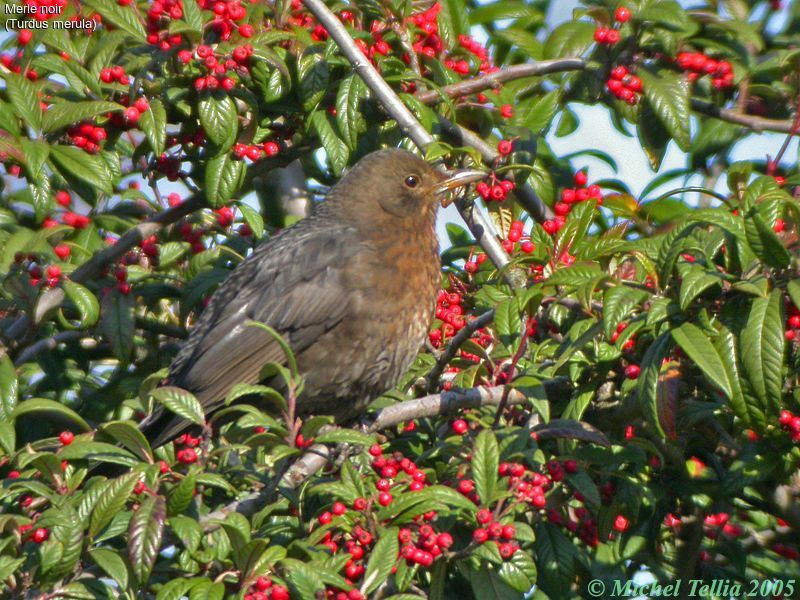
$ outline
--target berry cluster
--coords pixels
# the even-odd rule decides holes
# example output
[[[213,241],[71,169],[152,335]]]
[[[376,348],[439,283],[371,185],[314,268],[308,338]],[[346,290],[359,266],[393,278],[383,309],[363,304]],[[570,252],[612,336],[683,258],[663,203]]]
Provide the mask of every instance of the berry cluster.
[[[790,342],[800,339],[798,332],[800,329],[800,311],[789,298],[786,298],[784,303],[786,311],[788,315],[786,321],[785,339]]]
[[[405,559],[409,566],[419,565],[424,568],[430,567],[436,559],[449,549],[454,543],[453,537],[448,533],[435,531],[431,525],[426,523],[416,523],[412,527],[402,528],[398,533],[398,539],[400,543],[400,556]]]
[[[205,70],[205,74],[194,78],[194,88],[199,91],[206,89],[213,90],[220,88],[226,91],[233,89],[236,85],[236,79],[249,73],[249,61],[254,51],[251,44],[245,44],[234,48],[229,57],[215,54],[214,50],[209,45],[200,45],[194,54],[188,50],[181,50],[178,54],[179,61],[184,65],[188,65],[193,62],[200,68]]]
[[[244,600],[290,600],[290,594],[288,589],[281,585],[277,585],[268,577],[259,576],[244,596]],[[355,597],[351,600],[357,600]]]
[[[602,204],[603,197],[602,192],[599,186],[595,184],[588,184],[588,177],[584,169],[575,173],[574,178],[575,188],[569,188],[562,191],[560,201],[554,205],[553,210],[555,217],[541,224],[546,233],[552,236],[562,228],[566,221],[566,217],[571,211],[574,205],[578,203],[590,200],[595,200],[598,205]]]
[[[630,20],[631,16],[630,10],[622,6],[615,9],[614,17],[617,24],[614,28],[599,26],[594,33],[594,38],[597,43],[612,46],[618,43],[621,39],[621,35],[618,27],[622,24]]]
[[[787,409],[785,409],[780,412],[779,422],[782,428],[788,433],[789,433],[793,442],[800,442],[800,414],[795,414]]]
[[[488,202],[492,201],[501,202],[506,199],[508,193],[512,191],[515,187],[514,183],[509,180],[501,180],[492,172],[489,177],[489,182],[483,181],[479,182],[476,186],[476,190],[483,199]]]
[[[725,89],[733,86],[733,73],[731,64],[727,61],[718,61],[700,52],[682,52],[677,55],[676,61],[679,67],[688,73],[689,80],[693,81],[705,75],[710,75],[712,79],[712,85],[717,89]]]
[[[483,544],[490,540],[494,541],[502,558],[506,559],[510,559],[519,548],[519,544],[513,539],[516,535],[516,528],[511,524],[504,525],[500,522],[496,521],[491,511],[485,508],[479,510],[476,514],[476,519],[479,525],[473,532],[472,537],[473,541],[478,544]]]
[[[707,515],[704,519],[704,523],[705,529],[704,533],[707,538],[714,540],[718,538],[720,533],[728,537],[738,537],[743,534],[743,530],[741,526],[731,523],[729,514],[724,512]]]
[[[482,45],[470,36],[462,34],[458,38],[459,45],[478,59],[479,63],[479,71],[487,73],[497,69],[491,65],[489,58],[487,49]]]
[[[611,70],[610,76],[606,83],[607,88],[614,96],[630,105],[634,105],[638,103],[639,98],[643,91],[643,87],[642,80],[638,77],[629,73],[628,68],[622,65],[618,65]]]
[[[168,29],[171,21],[181,19],[183,15],[182,0],[156,0],[150,4],[147,14],[147,42],[152,45],[157,46],[164,52],[180,45],[184,41],[180,33],[170,33]],[[118,0],[119,4],[126,5],[131,4],[134,0]]]
[[[529,236],[526,235],[523,229],[524,225],[522,221],[515,220],[511,224],[505,240],[501,242],[506,252],[510,254],[514,252],[518,242],[519,248],[524,254],[529,254],[535,251],[536,247],[530,240]]]
[[[100,143],[107,138],[107,133],[105,129],[90,122],[84,122],[67,129],[67,135],[72,144],[90,154],[94,154],[100,151]]]
[[[26,8],[26,17],[32,17],[38,21],[46,21],[58,17],[63,13],[63,9],[68,5],[68,0],[24,0],[24,4]]]
[[[189,434],[183,434],[173,442],[176,448],[181,448],[176,451],[176,457],[177,461],[183,464],[194,464],[198,459],[198,455],[196,450],[201,442],[201,438],[192,436]]]
[[[438,34],[438,15],[441,9],[439,2],[435,2],[429,9],[419,13],[413,14],[408,18],[408,22],[416,26],[419,30],[412,45],[413,50],[420,55],[430,57],[435,57],[441,53],[445,48]]]
[[[115,82],[117,82],[124,86],[129,86],[130,80],[123,67],[116,65],[109,68],[103,68],[100,72],[100,78],[103,83],[109,84]]]
[[[624,322],[620,322],[617,326],[615,330],[612,334],[610,338],[610,343],[615,344],[620,336],[628,327],[628,323]],[[623,343],[622,348],[623,351],[631,351],[635,346],[635,340],[633,335]]]
[[[398,485],[407,484],[409,491],[419,491],[425,487],[427,477],[424,471],[420,470],[415,463],[398,452],[396,452],[389,456],[384,456],[381,447],[376,444],[369,449],[369,453],[373,458],[371,465],[373,469],[380,477],[375,486],[378,492],[378,503],[385,506],[391,503],[392,498],[388,491]]]
[[[241,160],[246,158],[252,161],[255,161],[265,157],[269,158],[277,155],[280,151],[280,147],[275,141],[268,141],[258,145],[253,144],[249,145],[238,143],[233,146],[233,153],[234,157]]]

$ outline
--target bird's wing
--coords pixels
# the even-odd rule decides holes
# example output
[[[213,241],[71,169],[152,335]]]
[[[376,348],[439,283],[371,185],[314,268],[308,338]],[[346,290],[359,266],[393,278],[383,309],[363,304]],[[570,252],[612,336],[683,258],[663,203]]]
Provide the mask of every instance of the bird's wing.
[[[285,364],[285,356],[279,344],[263,329],[247,324],[251,321],[265,323],[282,335],[297,355],[322,335],[344,319],[349,305],[347,290],[342,280],[342,265],[355,251],[352,234],[343,227],[320,229],[311,218],[291,229],[259,246],[249,258],[236,268],[215,294],[193,330],[188,341],[173,363],[168,378],[171,384],[189,390],[199,399],[207,415],[219,408],[235,383],[258,383],[263,366],[272,361]],[[187,424],[180,419],[163,414],[160,407],[142,426],[154,446],[161,445],[178,434]]]

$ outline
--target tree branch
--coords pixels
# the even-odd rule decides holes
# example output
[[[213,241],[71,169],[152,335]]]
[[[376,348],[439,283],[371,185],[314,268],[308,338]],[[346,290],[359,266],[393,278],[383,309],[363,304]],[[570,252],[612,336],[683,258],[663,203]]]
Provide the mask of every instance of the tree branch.
[[[437,90],[428,90],[415,94],[416,98],[426,104],[435,104],[444,97],[455,98],[498,87],[502,83],[523,78],[559,72],[583,70],[587,67],[586,62],[578,58],[570,58],[556,60],[512,65],[495,72],[445,86]],[[739,125],[759,133],[765,131],[788,133],[792,131],[792,120],[771,119],[743,113],[738,110],[719,107],[707,101],[699,99],[691,99],[691,106],[694,111],[727,122]]]
[[[434,141],[434,137],[425,129],[358,47],[336,15],[324,4],[323,0],[303,0],[304,5],[326,29],[340,50],[382,106],[386,113],[397,122],[400,128],[419,148],[423,149]],[[510,259],[494,232],[491,222],[480,210],[466,211],[464,202],[458,202],[457,206],[468,227],[478,242],[497,268],[502,270],[510,263]],[[519,283],[511,277],[509,283],[515,286]]]
[[[494,309],[490,309],[473,319],[468,321],[466,325],[453,337],[445,349],[439,356],[434,366],[431,370],[426,378],[426,388],[430,393],[437,385],[440,377],[444,370],[457,353],[462,345],[479,329],[491,322],[494,318],[495,313]]]
[[[399,403],[380,410],[373,421],[364,428],[371,433],[397,425],[410,420],[452,413],[462,409],[499,405],[505,386],[494,386],[466,390],[445,392]],[[288,470],[282,478],[279,488],[295,489],[325,466],[333,455],[332,449],[322,444],[313,444]],[[229,514],[236,512],[249,516],[260,510],[269,499],[271,485],[250,493],[218,510],[200,518],[200,523],[207,532],[217,528],[217,521],[223,520]],[[559,393],[564,388],[564,381],[560,378],[542,381],[547,395]],[[509,404],[524,403],[528,399],[516,389],[511,389],[508,399]]]
[[[580,58],[567,58],[561,59],[513,65],[500,70],[445,86],[437,90],[430,90],[416,93],[414,97],[426,104],[434,104],[438,102],[444,97],[454,98],[461,97],[486,90],[500,87],[502,83],[522,78],[538,76],[561,72],[581,70],[586,69],[586,62]]]

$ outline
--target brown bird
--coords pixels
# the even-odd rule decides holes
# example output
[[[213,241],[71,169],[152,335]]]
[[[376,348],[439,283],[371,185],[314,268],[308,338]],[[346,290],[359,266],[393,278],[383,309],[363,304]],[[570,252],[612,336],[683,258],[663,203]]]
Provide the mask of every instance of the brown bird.
[[[222,407],[226,395],[236,383],[259,383],[263,366],[273,361],[285,364],[286,358],[278,343],[263,329],[247,324],[252,321],[266,323],[285,338],[294,353],[306,385],[297,400],[297,413],[333,415],[338,423],[360,415],[371,401],[394,386],[411,364],[424,341],[433,313],[441,275],[435,223],[438,202],[447,192],[486,176],[476,170],[445,174],[409,152],[389,148],[366,155],[332,189],[313,214],[257,247],[232,273],[212,297],[170,368],[168,383],[193,392],[208,415]],[[159,406],[141,425],[154,448],[175,437],[190,424]]]

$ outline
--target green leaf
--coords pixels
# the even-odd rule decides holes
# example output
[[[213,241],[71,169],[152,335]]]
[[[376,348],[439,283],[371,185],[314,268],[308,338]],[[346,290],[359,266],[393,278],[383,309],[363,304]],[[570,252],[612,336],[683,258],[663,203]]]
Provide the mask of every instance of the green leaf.
[[[125,562],[119,554],[107,548],[91,548],[88,553],[92,560],[123,589],[128,588],[129,574],[129,569]]]
[[[146,137],[155,156],[159,157],[164,152],[166,141],[166,133],[167,117],[165,108],[161,100],[157,99],[150,100],[148,109],[141,115],[138,124],[139,128],[144,132]],[[188,0],[185,1],[183,6],[186,7]]]
[[[555,29],[550,35],[545,46],[545,57],[551,59],[569,57],[580,57],[594,42],[594,33],[596,26],[592,23],[581,21],[567,21]]]
[[[681,309],[686,310],[693,301],[698,296],[710,287],[721,284],[721,278],[698,265],[692,265],[683,276],[679,293],[679,297]]]
[[[166,517],[166,504],[163,496],[146,496],[132,516],[128,532],[128,556],[135,575],[140,585],[140,588],[144,588],[160,549]]]
[[[47,420],[53,420],[61,424],[65,423],[70,426],[79,428],[83,431],[91,431],[92,429],[86,421],[74,411],[68,407],[56,401],[42,398],[31,398],[19,403],[11,414],[11,419],[18,419],[24,415],[36,415]]]
[[[134,307],[134,299],[129,295],[124,295],[114,290],[104,296],[102,303],[102,312],[101,323],[103,332],[108,341],[115,356],[122,361],[128,362],[132,359],[134,351],[134,334],[135,330]]]
[[[330,75],[328,63],[318,54],[310,54],[301,58],[298,65],[299,89],[303,108],[306,112],[310,112],[315,109],[326,93],[330,79]]]
[[[496,308],[494,318],[496,332],[503,344],[507,347],[511,348],[520,337],[522,324],[517,298],[509,298],[499,303]]]
[[[757,206],[753,206],[748,212],[744,220],[744,225],[748,243],[758,258],[768,265],[774,268],[785,268],[789,266],[792,257],[772,228],[767,225],[757,210]]]
[[[40,129],[42,121],[42,111],[40,106],[39,97],[36,88],[32,82],[22,75],[10,72],[7,72],[3,75],[8,96],[17,114],[29,126],[36,130]]]
[[[528,553],[518,549],[511,558],[503,563],[498,571],[499,578],[510,587],[523,594],[527,594],[531,589],[536,580],[537,572],[536,566]]]
[[[18,381],[14,364],[6,353],[0,356],[0,421],[10,420],[18,401]]]
[[[369,446],[375,443],[375,439],[373,437],[351,429],[336,429],[319,434],[313,438],[316,443],[344,443],[365,446]]]
[[[217,146],[219,151],[224,151],[230,148],[238,137],[239,124],[236,106],[232,98],[226,93],[221,90],[204,95],[200,100],[198,106],[200,121],[209,139]]]
[[[362,101],[367,97],[367,88],[360,76],[354,72],[340,82],[336,102],[336,121],[342,138],[351,150],[356,149],[359,134],[367,130],[367,124],[362,111]]]
[[[610,338],[620,323],[630,316],[631,311],[642,302],[649,297],[649,294],[643,290],[633,288],[623,285],[619,285],[605,289],[603,300],[603,324],[605,336]]]
[[[689,86],[687,78],[664,68],[655,73],[642,68],[638,72],[643,82],[645,94],[648,101],[666,129],[683,151],[688,152],[691,144],[689,120],[690,116],[689,95]]]
[[[483,430],[477,437],[473,451],[472,470],[477,492],[483,506],[490,506],[494,499],[497,486],[499,459],[499,449],[496,437],[491,430]]]
[[[264,220],[260,213],[245,203],[241,202],[237,204],[237,205],[245,221],[253,233],[253,237],[256,239],[260,239],[263,235],[265,230]]]
[[[746,321],[740,335],[743,372],[754,392],[764,407],[769,407],[771,415],[777,415],[780,409],[782,395],[784,346],[785,342],[784,331],[784,320],[782,314],[782,293],[774,289],[768,298],[753,298]]]
[[[111,174],[105,161],[98,155],[91,155],[76,147],[56,144],[50,148],[50,157],[62,175],[66,178],[79,180],[87,183],[102,192],[109,194],[113,194],[113,183]]]
[[[538,133],[547,129],[560,108],[561,90],[557,89],[547,93],[541,97],[529,102],[527,108],[520,118],[523,125],[534,133]]]
[[[285,567],[288,574],[288,581],[292,591],[291,598],[301,600],[314,600],[324,593],[325,586],[318,572],[308,565],[296,559],[285,559],[282,563]]]
[[[665,436],[662,422],[661,408],[658,402],[657,391],[663,358],[667,357],[671,350],[670,335],[667,331],[657,337],[644,354],[641,365],[641,370],[637,385],[637,397],[643,413],[647,421],[661,437]]]
[[[347,165],[350,152],[347,144],[336,133],[333,117],[326,112],[321,110],[313,113],[310,120],[311,130],[318,136],[327,156],[334,176],[340,176]]]
[[[203,25],[203,19],[202,12],[197,3],[196,0],[183,0],[182,4],[183,6],[183,19],[193,32],[200,34],[202,33]]]
[[[205,193],[208,201],[212,208],[218,208],[226,204],[239,189],[244,181],[245,170],[243,161],[234,159],[229,153],[225,152],[208,159],[205,168]]]
[[[92,119],[98,115],[125,110],[125,107],[115,102],[103,101],[85,101],[81,102],[62,102],[51,105],[42,117],[42,127],[45,133],[49,133],[80,122]]]
[[[554,525],[550,523],[539,523],[536,528],[536,540],[534,544],[537,570],[539,575],[537,583],[550,598],[566,598],[571,596],[570,589],[573,583],[576,563],[578,559],[578,552],[571,540]]]
[[[205,421],[203,407],[194,395],[187,391],[177,387],[171,386],[166,386],[157,388],[151,392],[151,396],[157,401],[161,403],[169,410],[175,414],[188,420],[197,425],[202,425]]]
[[[87,328],[95,324],[99,318],[100,312],[100,305],[95,295],[89,290],[83,286],[66,279],[62,281],[62,286],[68,299],[71,301],[78,311],[80,319],[76,326],[81,329]]]
[[[729,403],[734,413],[747,426],[754,426],[762,432],[766,425],[764,412],[752,402],[748,402],[743,393],[740,378],[740,369],[738,357],[738,343],[736,338],[728,329],[723,328],[713,340],[714,346],[723,364],[726,376],[731,385],[732,394],[729,398]]]
[[[141,459],[149,464],[153,464],[154,460],[151,447],[144,435],[134,424],[128,421],[111,421],[100,426],[99,430],[110,436]]]
[[[125,506],[139,477],[138,473],[128,473],[118,478],[105,482],[103,491],[98,498],[90,517],[88,533],[93,538],[97,536]]]
[[[144,43],[146,40],[146,33],[137,12],[131,6],[123,6],[112,0],[85,0],[84,4],[94,9],[103,17],[103,21],[112,23],[132,36],[139,42]]]
[[[694,324],[685,321],[681,326],[671,330],[671,334],[674,340],[701,370],[709,381],[714,383],[730,399],[733,395],[732,383],[728,378],[727,371],[715,347],[704,332]]]
[[[179,515],[187,509],[193,498],[196,492],[196,473],[190,473],[180,481],[181,482],[170,490],[167,502],[167,514],[171,516]]]
[[[381,536],[370,553],[369,560],[367,564],[361,589],[362,593],[369,595],[379,587],[389,576],[397,560],[399,550],[398,533],[398,528],[388,528],[383,530]]]

